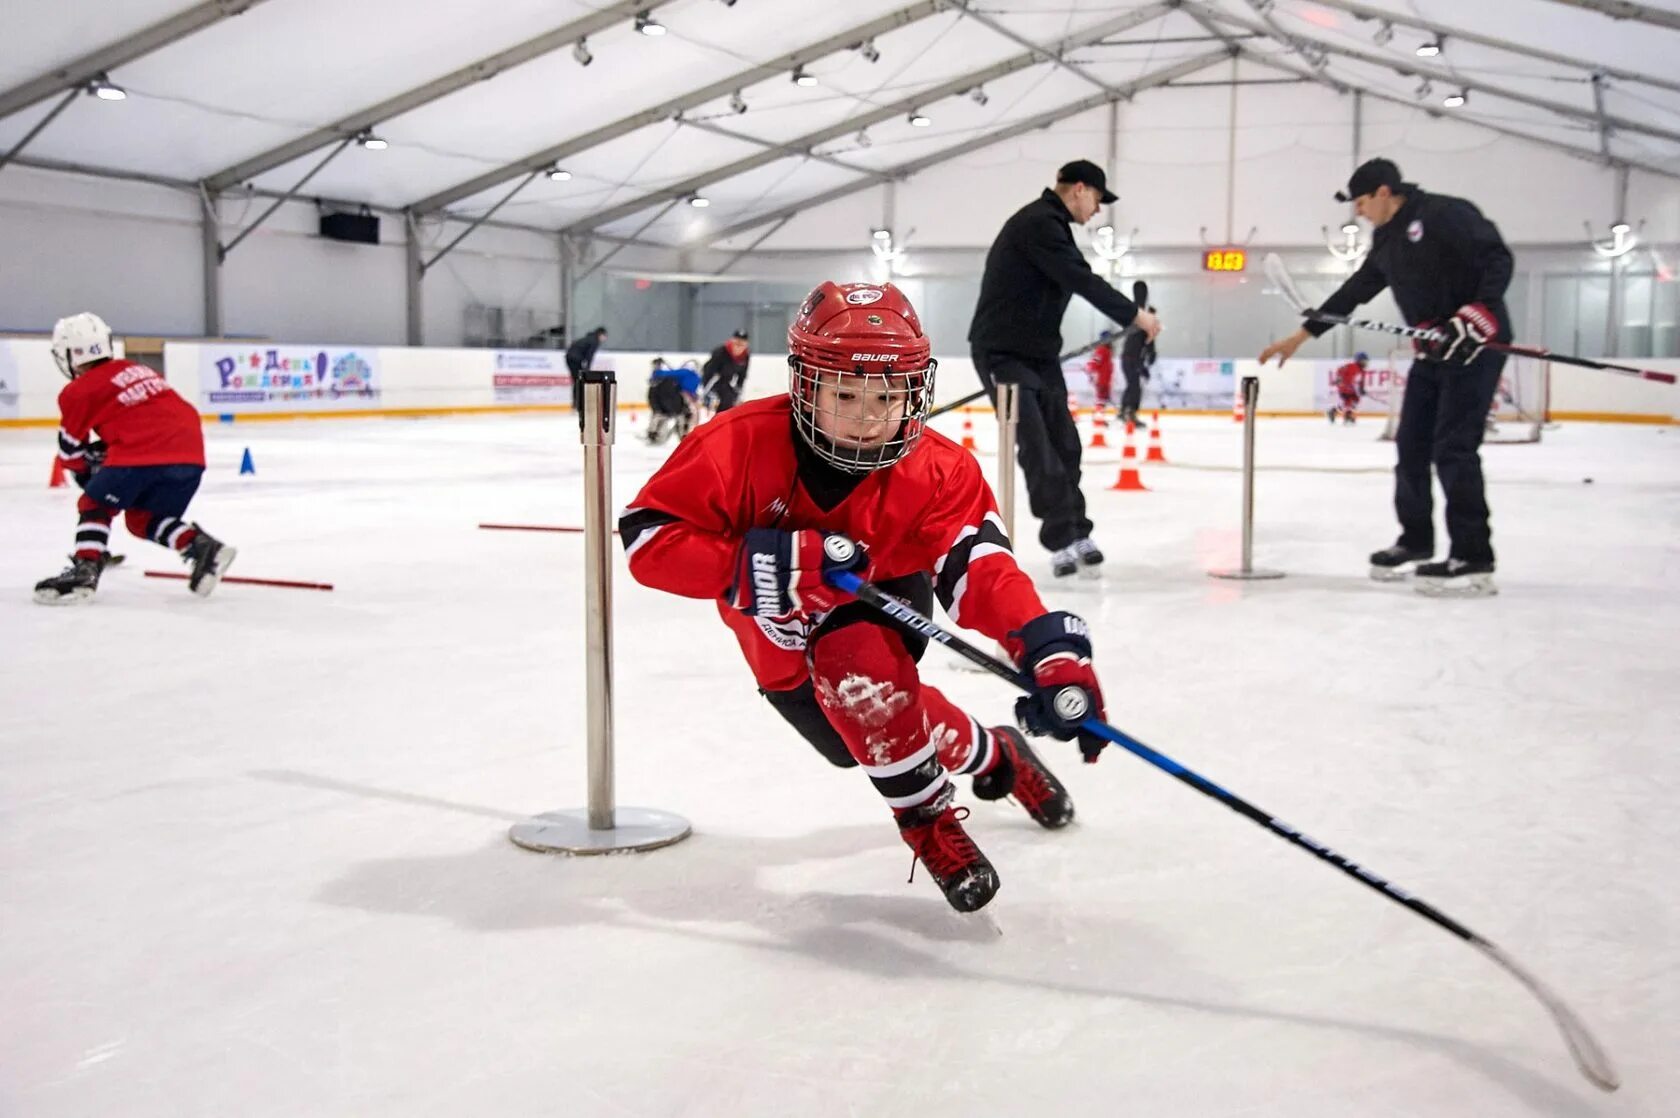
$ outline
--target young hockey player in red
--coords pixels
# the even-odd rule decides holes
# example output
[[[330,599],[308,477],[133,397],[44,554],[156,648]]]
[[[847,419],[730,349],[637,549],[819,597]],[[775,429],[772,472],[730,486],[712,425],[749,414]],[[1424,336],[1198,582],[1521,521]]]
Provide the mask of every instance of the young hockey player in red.
[[[1354,425],[1358,403],[1364,397],[1369,358],[1365,352],[1356,353],[1354,361],[1340,367],[1332,373],[1332,381],[1340,402],[1327,411],[1329,420],[1333,425],[1339,413],[1346,425]]]
[[[1092,375],[1094,384],[1095,403],[1099,406],[1110,406],[1114,368],[1114,353],[1110,334],[1104,332],[1098,345],[1094,348],[1087,365],[1087,371]]]
[[[211,593],[237,552],[182,519],[204,471],[204,445],[199,416],[153,368],[114,357],[110,329],[96,314],[84,313],[60,320],[53,330],[52,353],[69,384],[60,392],[59,458],[84,491],[78,501],[79,521],[71,564],[62,574],[37,583],[33,597],[42,604],[72,604],[92,599],[104,566],[111,523],[120,510],[131,533],[177,551],[191,566],[190,589],[203,597]]]
[[[1012,727],[985,728],[919,677],[916,664],[927,644],[824,580],[834,569],[852,570],[925,613],[936,596],[952,619],[1002,642],[1039,688],[1016,707],[1028,731],[1072,740],[1085,713],[1105,717],[1086,626],[1074,615],[1046,611],[1030,579],[1018,568],[975,457],[924,425],[933,394],[934,362],[915,311],[894,285],[828,283],[810,293],[789,331],[790,393],[739,406],[696,430],[644,487],[619,522],[631,574],[644,585],[686,596],[716,600],[766,698],[830,763],[862,768],[894,813],[903,838],[959,912],[984,906],[999,888],[996,871],[963,829],[967,809],[953,807],[952,774],[971,775],[978,799],[1014,797],[1038,824],[1053,830],[1071,822],[1075,811],[1066,790]],[[1072,687],[1089,708],[1077,718],[1063,718],[1051,699]],[[1086,759],[1095,761],[1103,742],[1080,740]]]

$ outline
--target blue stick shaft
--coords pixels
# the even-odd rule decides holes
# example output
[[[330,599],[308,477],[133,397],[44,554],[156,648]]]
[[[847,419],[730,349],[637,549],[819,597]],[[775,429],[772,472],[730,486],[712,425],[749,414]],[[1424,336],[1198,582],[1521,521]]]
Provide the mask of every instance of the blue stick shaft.
[[[1425,918],[1463,940],[1485,945],[1483,938],[1425,902],[1300,831],[1105,722],[1092,718],[1082,723],[1081,728],[1124,749],[1247,818],[1295,846],[1305,850],[1382,895]],[[834,572],[828,579],[836,586],[851,593],[910,630],[942,644],[977,665],[1029,693],[1036,687],[1031,677],[985,653],[851,572]]]

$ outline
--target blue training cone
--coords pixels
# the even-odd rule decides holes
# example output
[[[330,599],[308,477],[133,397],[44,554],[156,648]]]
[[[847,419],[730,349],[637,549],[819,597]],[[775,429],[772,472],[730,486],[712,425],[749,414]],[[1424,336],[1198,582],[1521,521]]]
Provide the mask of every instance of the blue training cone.
[[[255,474],[255,467],[250,449],[247,447],[244,451],[239,471],[240,475]]]

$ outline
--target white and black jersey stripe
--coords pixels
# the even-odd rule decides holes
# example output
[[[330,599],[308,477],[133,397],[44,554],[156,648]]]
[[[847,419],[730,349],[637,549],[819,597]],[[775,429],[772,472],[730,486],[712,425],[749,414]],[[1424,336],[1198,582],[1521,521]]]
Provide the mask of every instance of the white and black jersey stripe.
[[[618,532],[628,560],[639,547],[651,541],[663,527],[678,520],[676,516],[657,510],[650,509],[628,508],[618,521]]]
[[[979,525],[966,527],[935,566],[935,591],[941,605],[952,620],[961,623],[960,611],[967,586],[968,571],[972,563],[988,555],[1013,552],[1000,517],[994,512],[988,512]]]
[[[866,765],[862,766],[877,790],[890,807],[901,810],[927,804],[949,788],[948,775],[940,762],[934,745],[930,743],[907,758],[880,766]]]

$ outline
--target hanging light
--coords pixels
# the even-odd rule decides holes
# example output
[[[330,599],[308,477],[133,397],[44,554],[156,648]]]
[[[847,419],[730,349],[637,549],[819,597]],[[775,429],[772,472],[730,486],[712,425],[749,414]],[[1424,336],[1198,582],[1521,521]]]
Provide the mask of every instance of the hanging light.
[[[878,62],[881,57],[873,39],[867,39],[856,48],[864,59],[872,64]]]
[[[985,106],[990,100],[983,87],[976,86],[967,94],[971,100],[978,105]]]
[[[871,146],[872,141],[866,129],[863,129],[858,132],[855,138],[855,142],[859,148],[867,148]]]
[[[1374,36],[1375,43],[1380,46],[1385,46],[1394,38],[1394,25],[1389,21],[1383,20]]]
[[[90,80],[85,88],[86,92],[100,99],[110,101],[120,101],[126,99],[127,94],[125,89],[111,82],[106,74],[100,73]]]
[[[357,135],[356,142],[362,147],[368,150],[380,151],[385,150],[389,147],[389,142],[380,137],[370,129],[366,129]]]
[[[908,117],[908,122],[911,126],[924,128],[931,125],[931,119],[926,116],[919,111],[912,111]]]
[[[803,65],[799,65],[792,71],[791,80],[798,87],[811,87],[818,84],[815,76],[807,72]]]
[[[694,208],[706,208],[711,204],[709,199],[697,193],[688,197],[687,201],[690,206]]]
[[[877,228],[872,231],[872,239],[876,241],[890,241],[891,237],[890,231],[884,228]]]
[[[1468,97],[1468,89],[1458,91],[1448,94],[1443,100],[1444,107],[1449,108],[1458,108],[1462,107],[1467,103]]]
[[[588,48],[586,38],[581,38],[574,46],[572,53],[574,60],[581,66],[587,67],[593,62],[594,56]]]
[[[1444,47],[1444,35],[1423,42],[1415,49],[1416,56],[1427,58],[1439,56],[1442,52]]]
[[[665,34],[667,29],[664,25],[653,19],[648,10],[644,9],[636,14],[634,24],[635,30],[644,35],[651,36],[660,36]]]
[[[572,177],[571,173],[555,165],[550,168],[547,172],[547,176],[550,181],[559,182],[569,181]]]
[[[729,100],[729,107],[736,115],[743,114],[748,111],[748,106],[741,91],[737,90],[732,93]]]
[[[1433,84],[1428,78],[1424,78],[1417,88],[1415,95],[1419,100],[1428,98],[1433,93]]]

